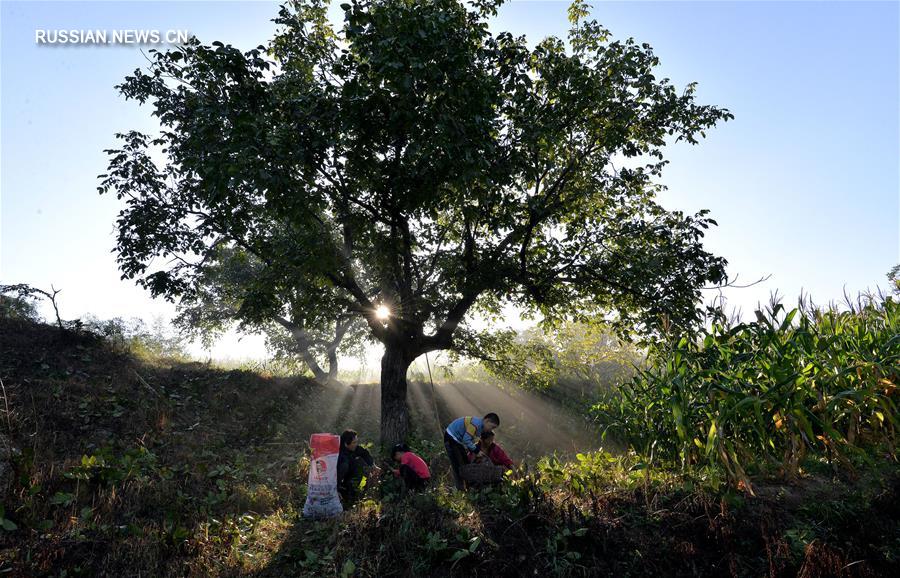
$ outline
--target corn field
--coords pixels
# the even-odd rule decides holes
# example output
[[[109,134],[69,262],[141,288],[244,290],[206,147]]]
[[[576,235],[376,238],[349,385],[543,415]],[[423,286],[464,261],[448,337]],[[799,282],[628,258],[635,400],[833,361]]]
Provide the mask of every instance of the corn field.
[[[677,462],[684,468],[722,467],[731,481],[752,491],[747,473],[775,473],[787,477],[797,476],[805,460],[816,459],[851,471],[854,460],[867,460],[880,453],[896,459],[900,365],[900,303],[891,298],[869,296],[843,307],[817,308],[803,301],[789,312],[777,301],[757,313],[755,322],[728,322],[721,313],[700,333],[654,347],[646,366],[639,369],[632,380],[592,408],[596,419],[607,426],[603,436],[610,435],[647,459],[648,463]]]

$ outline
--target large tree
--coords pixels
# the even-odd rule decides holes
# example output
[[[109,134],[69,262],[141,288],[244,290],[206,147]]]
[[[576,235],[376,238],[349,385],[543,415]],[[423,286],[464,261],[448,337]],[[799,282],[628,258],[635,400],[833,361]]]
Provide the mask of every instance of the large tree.
[[[204,261],[223,245],[256,258],[262,270],[242,298],[248,311],[266,310],[283,316],[293,304],[281,300],[286,286],[311,311],[321,296],[342,300],[384,347],[381,368],[381,442],[391,443],[407,436],[406,371],[412,361],[426,352],[454,347],[454,340],[474,314],[496,314],[505,303],[554,319],[601,311],[619,325],[647,329],[659,318],[688,324],[694,318],[701,286],[723,281],[725,261],[703,250],[701,240],[711,219],[664,210],[655,200],[666,141],[690,141],[730,114],[725,110],[696,103],[693,83],[681,91],[653,74],[658,61],[649,45],[613,40],[580,3],[572,4],[568,42],[551,36],[530,47],[525,38],[490,31],[488,23],[502,1],[378,0],[342,4],[344,24],[336,30],[326,18],[327,2],[308,0],[283,5],[276,20],[279,30],[269,45],[245,52],[218,42],[206,46],[195,39],[176,49],[153,53],[148,70],[137,70],[118,87],[124,97],[150,103],[163,128],[156,138],[132,131],[123,134],[99,189],[127,200],[118,220],[118,259],[125,278],[136,278],[154,294],[180,300],[198,289]],[[150,160],[155,145],[167,159],[164,168]]]

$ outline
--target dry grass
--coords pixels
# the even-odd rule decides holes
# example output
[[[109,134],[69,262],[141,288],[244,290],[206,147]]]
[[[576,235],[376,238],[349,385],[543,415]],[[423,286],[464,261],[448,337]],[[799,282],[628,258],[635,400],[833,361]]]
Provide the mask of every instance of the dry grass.
[[[303,489],[303,437],[312,425],[285,422],[318,385],[302,379],[266,378],[248,372],[219,370],[204,364],[142,359],[112,348],[90,335],[63,334],[48,326],[2,320],[0,327],[0,369],[10,406],[8,436],[17,448],[13,474],[5,482],[4,503],[19,529],[0,537],[2,567],[19,574],[50,574],[66,568],[70,575],[123,575],[142,568],[146,575],[204,575],[240,572],[264,563],[243,549],[251,533],[263,537],[290,522]]]

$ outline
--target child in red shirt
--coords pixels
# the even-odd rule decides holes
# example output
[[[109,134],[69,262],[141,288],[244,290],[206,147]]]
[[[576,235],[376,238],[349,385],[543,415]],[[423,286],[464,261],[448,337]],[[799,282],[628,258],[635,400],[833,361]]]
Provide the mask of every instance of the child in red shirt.
[[[392,458],[400,463],[399,468],[393,470],[394,475],[402,479],[406,488],[418,490],[425,488],[431,477],[429,468],[422,458],[414,453],[404,444],[397,444],[392,451]]]
[[[479,443],[482,454],[487,456],[493,464],[503,466],[511,469],[514,465],[512,461],[500,446],[494,442],[495,434],[492,432],[484,432],[481,436]],[[475,454],[469,452],[469,459],[470,463],[475,458]]]

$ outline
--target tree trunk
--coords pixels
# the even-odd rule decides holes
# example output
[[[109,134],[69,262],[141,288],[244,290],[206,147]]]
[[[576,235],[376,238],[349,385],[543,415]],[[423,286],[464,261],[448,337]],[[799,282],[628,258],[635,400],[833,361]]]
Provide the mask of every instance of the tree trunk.
[[[406,401],[407,387],[406,373],[412,361],[412,357],[409,352],[402,348],[391,344],[386,344],[381,366],[381,443],[383,447],[390,447],[395,444],[405,442],[409,431],[409,414]]]
[[[303,360],[314,376],[315,380],[322,384],[329,382],[329,376],[319,365],[315,358],[307,347],[303,347],[307,344],[304,342],[300,344],[300,355]],[[336,372],[336,364],[335,366],[335,374]]]
[[[312,373],[315,380],[322,384],[336,381],[337,367],[336,349],[339,344],[344,333],[339,333],[338,337],[329,350],[329,365],[327,374],[321,367],[312,352],[308,338],[301,322],[290,321],[281,317],[276,316],[274,320],[290,332],[297,346],[296,351]]]
[[[338,363],[336,353],[332,352],[328,354],[328,368],[327,381],[330,383],[337,383]]]
[[[353,322],[351,318],[343,321],[337,321],[336,324],[335,338],[329,345],[326,350],[327,361],[328,365],[328,370],[327,381],[333,383],[337,383],[338,361],[337,354],[337,350],[345,334]]]

